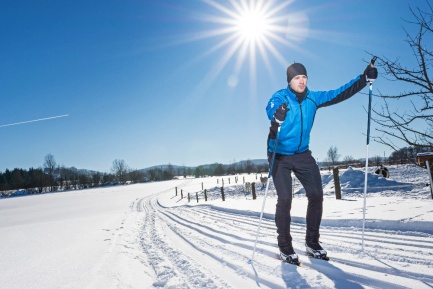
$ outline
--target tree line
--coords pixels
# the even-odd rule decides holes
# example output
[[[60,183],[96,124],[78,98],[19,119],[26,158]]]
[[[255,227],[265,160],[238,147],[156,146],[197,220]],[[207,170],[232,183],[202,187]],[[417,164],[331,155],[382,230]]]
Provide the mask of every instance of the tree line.
[[[16,168],[12,170],[6,169],[6,172],[0,172],[0,196],[2,191],[14,191],[22,189],[32,193],[38,193],[80,189],[112,185],[156,181],[170,180],[178,176],[189,177],[221,176],[231,174],[253,173],[266,172],[268,168],[266,164],[258,165],[249,160],[240,162],[235,164],[225,165],[217,163],[209,165],[203,165],[195,167],[177,166],[170,165],[151,167],[153,168],[139,170],[135,169],[130,169],[124,160],[118,159],[113,161],[110,174],[96,171],[80,170],[73,167],[66,167],[63,165],[58,165],[53,155],[49,153],[45,158],[42,167],[26,169]]]
[[[27,170],[16,168],[12,170],[6,169],[5,173],[0,172],[0,191],[14,191],[23,189],[31,193],[38,193],[80,189],[112,185],[153,181],[159,181],[170,180],[176,177],[197,177],[233,175],[240,174],[267,173],[268,169],[267,163],[256,164],[250,160],[225,165],[218,163],[207,165],[201,165],[196,167],[174,166],[170,164],[163,166],[156,166],[151,168],[139,170],[130,169],[124,160],[117,159],[113,161],[111,172],[107,173],[85,170],[79,170],[73,167],[68,168],[57,164],[53,155],[49,153],[45,158],[43,166],[39,168],[31,168]],[[395,151],[386,159],[379,156],[375,156],[369,159],[369,163],[376,166],[388,164],[393,164],[416,163],[416,157],[418,153],[425,152],[425,148],[421,148],[416,146],[410,146],[399,149]],[[327,157],[323,165],[328,167],[340,165],[349,166],[360,167],[364,165],[364,161],[360,160],[356,160],[350,156],[345,156],[341,162],[337,146],[331,146],[327,153]]]
[[[369,158],[369,164],[373,166],[400,164],[417,164],[417,154],[427,152],[430,150],[423,147],[415,146],[410,146],[398,149],[392,152],[389,157],[374,156]],[[327,166],[327,167],[344,165],[343,166],[361,167],[365,165],[365,160],[355,159],[351,156],[345,156],[341,162],[340,159],[341,156],[338,152],[338,148],[335,146],[331,146],[327,152],[327,156],[321,166]]]

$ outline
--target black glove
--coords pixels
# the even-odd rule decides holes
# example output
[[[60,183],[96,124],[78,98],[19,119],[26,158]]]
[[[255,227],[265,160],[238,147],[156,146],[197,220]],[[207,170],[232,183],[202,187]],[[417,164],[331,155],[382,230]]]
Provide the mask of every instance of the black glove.
[[[378,72],[376,68],[370,64],[366,67],[366,68],[363,74],[364,79],[368,82],[373,82],[377,79],[378,75]]]
[[[279,107],[278,107],[274,114],[274,121],[278,123],[280,125],[284,122],[288,110],[287,109],[287,105],[288,104],[284,103]]]

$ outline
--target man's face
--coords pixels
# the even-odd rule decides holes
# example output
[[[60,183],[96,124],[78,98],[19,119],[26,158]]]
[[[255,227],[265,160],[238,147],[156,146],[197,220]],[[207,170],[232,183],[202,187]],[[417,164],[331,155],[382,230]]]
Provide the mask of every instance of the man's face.
[[[308,79],[306,75],[298,75],[294,77],[293,77],[289,84],[290,88],[294,91],[298,93],[303,93],[305,90],[307,86],[307,83]]]

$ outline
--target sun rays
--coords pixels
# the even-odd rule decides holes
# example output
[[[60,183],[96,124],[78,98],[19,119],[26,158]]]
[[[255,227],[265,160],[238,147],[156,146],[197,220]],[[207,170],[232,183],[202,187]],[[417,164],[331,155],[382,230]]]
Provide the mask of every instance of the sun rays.
[[[242,95],[249,95],[247,101],[257,102],[257,92],[260,84],[276,81],[284,74],[286,66],[294,60],[294,55],[309,54],[300,44],[307,37],[309,30],[309,22],[305,12],[290,8],[294,0],[283,1],[263,0],[230,0],[226,1],[212,0],[201,0],[202,4],[193,14],[197,25],[193,33],[179,38],[181,45],[194,42],[204,48],[189,61],[185,62],[184,71],[196,64],[204,64],[209,68],[199,79],[183,103],[183,107],[189,109],[202,98],[206,96],[209,91],[217,82],[225,79],[225,87],[232,91],[236,89],[242,89]],[[218,88],[221,92],[224,87],[219,82]]]
[[[296,43],[308,31],[306,17],[300,17],[296,14],[289,13],[287,9],[294,1],[285,1],[278,4],[274,1],[254,0],[232,0],[223,5],[220,1],[212,0],[202,0],[213,9],[201,20],[213,24],[214,28],[207,30],[201,36],[208,39],[217,38],[222,40],[206,54],[222,51],[223,55],[220,59],[219,63],[208,76],[212,79],[216,78],[223,69],[227,68],[229,63],[233,63],[227,82],[227,86],[236,87],[239,81],[241,70],[245,68],[248,69],[250,88],[257,81],[257,68],[259,64],[263,64],[267,71],[272,75],[274,68],[271,60],[275,60],[283,66],[287,64],[287,51],[298,50]]]

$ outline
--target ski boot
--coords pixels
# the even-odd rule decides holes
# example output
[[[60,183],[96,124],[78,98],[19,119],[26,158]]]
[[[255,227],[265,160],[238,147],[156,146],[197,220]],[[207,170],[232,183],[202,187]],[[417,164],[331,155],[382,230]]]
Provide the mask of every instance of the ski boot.
[[[326,250],[324,250],[318,242],[316,243],[307,243],[305,244],[306,248],[306,252],[309,257],[312,257],[317,259],[321,259],[327,261],[329,260],[329,257],[327,257],[327,253]]]
[[[300,266],[301,263],[300,262],[298,256],[294,251],[293,248],[280,248],[280,259],[284,262],[295,265]]]

